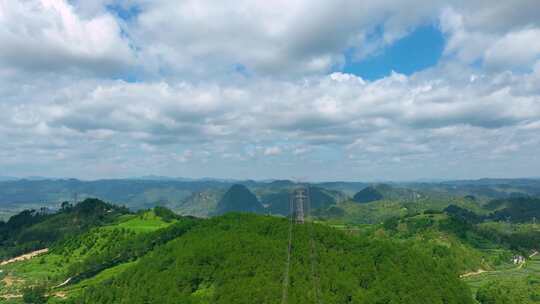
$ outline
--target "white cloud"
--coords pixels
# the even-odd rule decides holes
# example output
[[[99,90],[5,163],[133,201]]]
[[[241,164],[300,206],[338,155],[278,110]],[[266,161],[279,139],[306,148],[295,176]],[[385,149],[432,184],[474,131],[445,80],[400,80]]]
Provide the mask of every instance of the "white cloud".
[[[540,56],[540,25],[533,26],[533,23],[524,23],[524,20],[520,20],[522,23],[514,22],[504,32],[504,28],[497,28],[498,31],[494,31],[489,25],[485,24],[480,27],[475,18],[468,16],[464,13],[458,12],[452,8],[445,8],[442,12],[440,18],[441,30],[447,34],[448,38],[445,49],[446,56],[454,55],[460,60],[467,63],[472,63],[479,60],[489,69],[503,70],[508,69],[512,70],[516,69],[520,70],[529,69]],[[497,24],[499,20],[493,19],[492,22]],[[497,17],[502,17],[498,13]]]
[[[274,156],[278,155],[282,153],[282,149],[280,147],[276,147],[276,146],[274,147],[267,147],[264,151],[264,155],[267,156]]]
[[[103,73],[118,72],[130,65],[134,64],[135,58],[127,40],[121,37],[121,30],[116,20],[111,15],[104,13],[85,20],[77,15],[73,7],[64,0],[30,0],[22,1],[0,0],[0,55],[0,67],[5,66],[19,69],[40,70],[44,71],[77,69]]]
[[[434,1],[415,1],[411,3],[370,1],[356,2],[352,1],[338,2],[312,1],[299,0],[291,1],[239,1],[232,5],[228,3],[197,1],[187,1],[141,0],[133,2],[145,9],[140,13],[134,26],[129,31],[136,45],[140,46],[143,56],[151,59],[146,62],[147,68],[156,71],[164,68],[170,73],[208,76],[232,71],[235,65],[240,64],[255,74],[284,76],[323,73],[344,63],[344,50],[354,48],[360,57],[364,57],[404,36],[416,26],[434,20],[432,13],[438,10]],[[380,38],[372,33],[379,29],[384,33]],[[413,15],[408,9],[412,6],[419,8]]]
[[[513,68],[518,67],[528,69],[532,66],[537,59],[540,59],[540,28],[532,28],[511,32],[507,34],[495,42],[486,50],[485,57],[487,67],[502,68]]]

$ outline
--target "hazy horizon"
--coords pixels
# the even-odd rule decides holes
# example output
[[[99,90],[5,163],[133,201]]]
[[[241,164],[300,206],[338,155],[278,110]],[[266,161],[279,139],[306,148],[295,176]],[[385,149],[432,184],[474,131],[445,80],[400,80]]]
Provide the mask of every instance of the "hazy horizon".
[[[205,180],[220,181],[242,182],[246,181],[263,182],[283,181],[316,183],[337,182],[368,183],[387,183],[430,182],[472,181],[485,180],[503,180],[507,179],[512,180],[526,179],[535,180],[540,179],[538,176],[512,177],[489,177],[467,178],[424,178],[397,180],[385,179],[344,179],[322,180],[312,180],[305,178],[248,178],[215,177],[209,176],[200,177],[178,176],[146,175],[140,176],[127,176],[111,177],[85,178],[62,176],[0,176],[0,181],[19,180],[64,180],[75,179],[81,181],[118,180],[155,180],[171,180],[192,181],[196,182]]]

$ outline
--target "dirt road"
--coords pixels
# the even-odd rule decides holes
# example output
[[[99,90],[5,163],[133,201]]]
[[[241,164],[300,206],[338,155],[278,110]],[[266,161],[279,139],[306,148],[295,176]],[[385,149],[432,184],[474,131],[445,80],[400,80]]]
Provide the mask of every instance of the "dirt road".
[[[44,249],[43,249],[35,251],[7,260],[0,263],[0,267],[1,266],[7,265],[12,263],[21,261],[28,260],[40,255],[48,252],[49,250],[50,249],[46,248]]]

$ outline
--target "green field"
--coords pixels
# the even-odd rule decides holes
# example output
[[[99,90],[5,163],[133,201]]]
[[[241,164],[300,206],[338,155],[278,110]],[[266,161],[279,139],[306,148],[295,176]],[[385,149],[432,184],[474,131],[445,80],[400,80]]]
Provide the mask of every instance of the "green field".
[[[118,224],[112,225],[107,227],[114,229],[121,228],[128,229],[138,233],[143,232],[141,233],[151,232],[169,226],[171,223],[166,222],[155,214],[153,211],[149,211],[142,214],[136,215],[125,215],[120,218]]]
[[[485,272],[480,274],[467,277],[463,279],[471,288],[474,296],[481,287],[491,284],[498,281],[508,282],[512,282],[512,284],[517,284],[520,282],[540,282],[540,255],[537,255],[527,260],[523,265],[518,266],[513,264],[505,264],[496,268],[495,270]],[[540,290],[540,285],[537,284],[538,290]]]

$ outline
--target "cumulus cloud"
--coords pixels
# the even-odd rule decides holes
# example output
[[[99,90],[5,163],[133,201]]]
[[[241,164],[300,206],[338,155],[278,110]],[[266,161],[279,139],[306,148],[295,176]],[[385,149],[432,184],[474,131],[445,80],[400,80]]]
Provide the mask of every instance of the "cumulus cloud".
[[[296,1],[244,2],[234,5],[200,1],[99,0],[91,4],[84,1],[46,0],[0,1],[0,167],[17,172],[40,175],[53,169],[56,175],[81,175],[82,170],[91,176],[149,174],[254,177],[262,173],[274,177],[288,177],[292,167],[323,178],[382,178],[405,177],[423,172],[444,175],[450,170],[455,176],[469,177],[475,174],[496,175],[513,166],[516,174],[526,175],[539,167],[522,165],[533,161],[539,151],[540,95],[540,30],[537,1],[517,1],[512,4],[475,1],[456,1],[449,7],[445,1],[416,1],[409,3],[391,1],[333,2]],[[348,50],[361,60],[425,24],[435,23],[446,36],[445,52],[438,65],[408,76],[397,73],[372,81],[339,71]],[[138,8],[132,20],[123,19],[109,7]],[[136,81],[114,79],[136,70]],[[502,162],[501,171],[493,171],[492,161]],[[328,173],[330,165],[337,173]]]
[[[540,58],[540,28],[530,28],[511,32],[497,40],[486,50],[485,57],[486,64],[490,67],[503,68],[521,67],[527,69],[529,69],[536,60]]]
[[[478,79],[473,85],[466,87],[420,73],[410,77],[397,74],[372,82],[367,82],[354,75],[340,74],[311,78],[307,83],[303,81],[296,82],[267,80],[251,81],[241,85],[144,83],[109,82],[78,95],[81,99],[74,103],[64,96],[52,96],[51,101],[39,105],[7,107],[2,110],[4,133],[12,132],[31,137],[74,139],[81,138],[95,142],[113,142],[119,138],[126,142],[142,142],[165,149],[179,145],[195,146],[222,145],[236,156],[245,144],[255,144],[259,141],[270,143],[286,139],[297,144],[323,147],[329,145],[346,146],[351,151],[377,155],[423,155],[437,152],[449,138],[459,137],[468,128],[482,134],[494,134],[489,132],[518,128],[526,135],[535,125],[528,122],[540,121],[540,105],[537,94],[524,95],[520,88],[529,75],[508,77],[500,75]],[[286,153],[281,147],[271,145],[264,149],[263,155],[272,156]],[[455,143],[457,149],[469,149],[470,141],[464,139]],[[191,152],[177,157],[178,161],[185,162],[193,156]],[[307,148],[287,149],[293,154],[304,154]],[[463,70],[463,78],[468,79],[467,70]],[[74,84],[74,90],[85,85]],[[213,149],[217,154],[226,152]],[[487,144],[495,144],[486,138]]]
[[[231,5],[227,3],[200,1],[185,1],[179,2],[162,0],[154,1],[141,0],[132,1],[132,5],[144,8],[128,32],[145,57],[152,58],[145,63],[149,70],[165,69],[170,73],[208,76],[217,73],[230,72],[237,64],[258,75],[303,75],[315,73],[323,73],[343,64],[345,59],[343,52],[348,49],[353,49],[360,59],[406,35],[417,25],[433,21],[432,15],[437,9],[436,3],[431,1],[415,1],[407,4],[398,2],[388,3],[377,1],[338,1],[334,2],[298,0],[292,1],[241,1]],[[407,10],[412,5],[419,9],[413,15]],[[382,36],[372,34],[382,29]]]
[[[459,12],[452,8],[447,7],[442,11],[440,19],[441,30],[449,36],[445,49],[445,55],[453,55],[462,61],[468,63],[480,61],[486,68],[500,70],[520,70],[529,69],[540,56],[540,28],[536,20],[525,19],[507,20],[507,22],[512,21],[510,26],[505,29],[499,27],[493,28],[489,25],[470,21],[477,21],[477,19],[466,15],[466,12]],[[492,12],[487,15],[492,17],[491,21],[495,24],[500,24],[497,18],[509,17],[501,12],[496,13]],[[534,5],[528,1],[520,1],[524,9]],[[515,8],[509,8],[510,12],[515,12]],[[517,13],[516,17],[521,15]]]
[[[0,60],[0,66],[22,69],[34,70],[54,70],[79,69],[102,73],[117,72],[134,63],[135,58],[128,41],[122,37],[120,28],[115,18],[109,14],[104,13],[85,20],[77,15],[72,6],[65,0],[30,0],[20,1],[0,0],[0,7]]]

